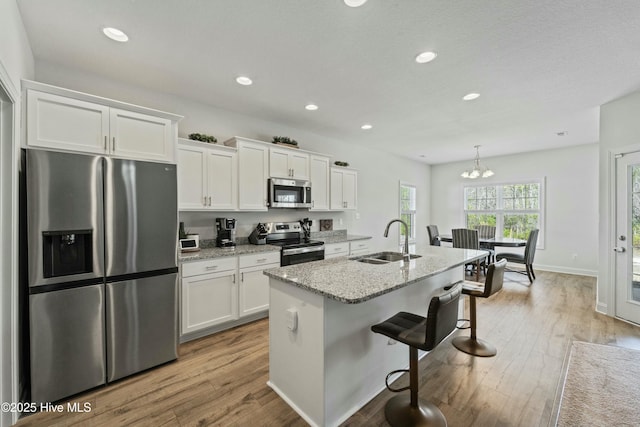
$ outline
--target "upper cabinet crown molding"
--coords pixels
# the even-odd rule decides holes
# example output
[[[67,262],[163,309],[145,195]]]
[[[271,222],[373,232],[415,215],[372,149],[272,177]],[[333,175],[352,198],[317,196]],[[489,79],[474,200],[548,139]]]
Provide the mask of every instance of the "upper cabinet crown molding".
[[[25,107],[24,146],[96,154],[102,154],[134,159],[174,163],[176,153],[177,123],[181,116],[81,93],[35,82],[23,81],[26,102]]]
[[[59,87],[39,82],[22,79],[22,87],[23,91],[30,90],[34,90],[87,102],[99,104],[108,107],[112,107],[154,116],[167,119],[177,123],[183,118],[183,116],[163,111],[145,107],[120,101],[102,97],[73,90]]]

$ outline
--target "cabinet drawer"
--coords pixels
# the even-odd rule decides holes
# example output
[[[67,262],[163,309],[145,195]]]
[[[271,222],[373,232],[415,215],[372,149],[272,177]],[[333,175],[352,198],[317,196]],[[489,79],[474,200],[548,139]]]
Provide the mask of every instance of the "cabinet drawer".
[[[355,241],[350,243],[350,250],[352,254],[354,251],[358,251],[369,250],[370,246],[368,241]]]
[[[219,258],[203,261],[190,262],[182,264],[182,269],[181,273],[182,277],[188,277],[196,275],[214,273],[236,269],[236,257],[234,256],[230,257]]]
[[[239,257],[239,268],[244,268],[257,266],[271,264],[280,264],[280,254],[279,250],[274,252],[267,252],[258,254],[246,255]]]
[[[346,242],[345,243],[333,244],[326,244],[325,247],[325,256],[333,255],[338,254],[344,255],[348,254],[349,250],[349,244],[350,243]]]

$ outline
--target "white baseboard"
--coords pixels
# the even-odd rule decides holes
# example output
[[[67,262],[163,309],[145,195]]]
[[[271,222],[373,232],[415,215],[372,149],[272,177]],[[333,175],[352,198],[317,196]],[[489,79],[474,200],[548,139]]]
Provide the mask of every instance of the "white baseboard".
[[[534,272],[539,270],[544,271],[554,272],[575,275],[594,277],[598,276],[598,270],[583,269],[560,266],[546,265],[534,264]],[[513,265],[518,265],[517,263]]]

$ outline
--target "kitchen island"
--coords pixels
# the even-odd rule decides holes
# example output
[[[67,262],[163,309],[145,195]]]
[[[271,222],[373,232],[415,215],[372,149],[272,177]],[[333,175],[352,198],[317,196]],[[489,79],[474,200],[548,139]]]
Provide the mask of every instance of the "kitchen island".
[[[463,265],[487,256],[486,251],[480,251],[428,246],[417,250],[418,258],[378,264],[358,261],[361,257],[344,257],[266,270],[264,274],[270,277],[270,369],[268,385],[286,401],[305,421],[314,426],[332,426],[339,425],[384,389],[384,378],[388,372],[408,366],[408,351],[406,345],[391,345],[390,340],[377,336],[370,331],[371,325],[378,323],[400,311],[406,311],[426,315],[428,303],[432,295],[448,285],[463,280]]]

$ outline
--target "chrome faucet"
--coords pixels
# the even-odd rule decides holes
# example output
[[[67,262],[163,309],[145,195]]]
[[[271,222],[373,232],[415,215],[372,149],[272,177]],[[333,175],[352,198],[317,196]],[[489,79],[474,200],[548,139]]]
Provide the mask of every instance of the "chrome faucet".
[[[399,222],[404,225],[405,233],[405,239],[403,251],[403,257],[406,261],[410,260],[409,249],[409,227],[406,222],[400,219],[392,219],[386,226],[384,233],[384,238],[388,237],[389,227],[395,222]]]

